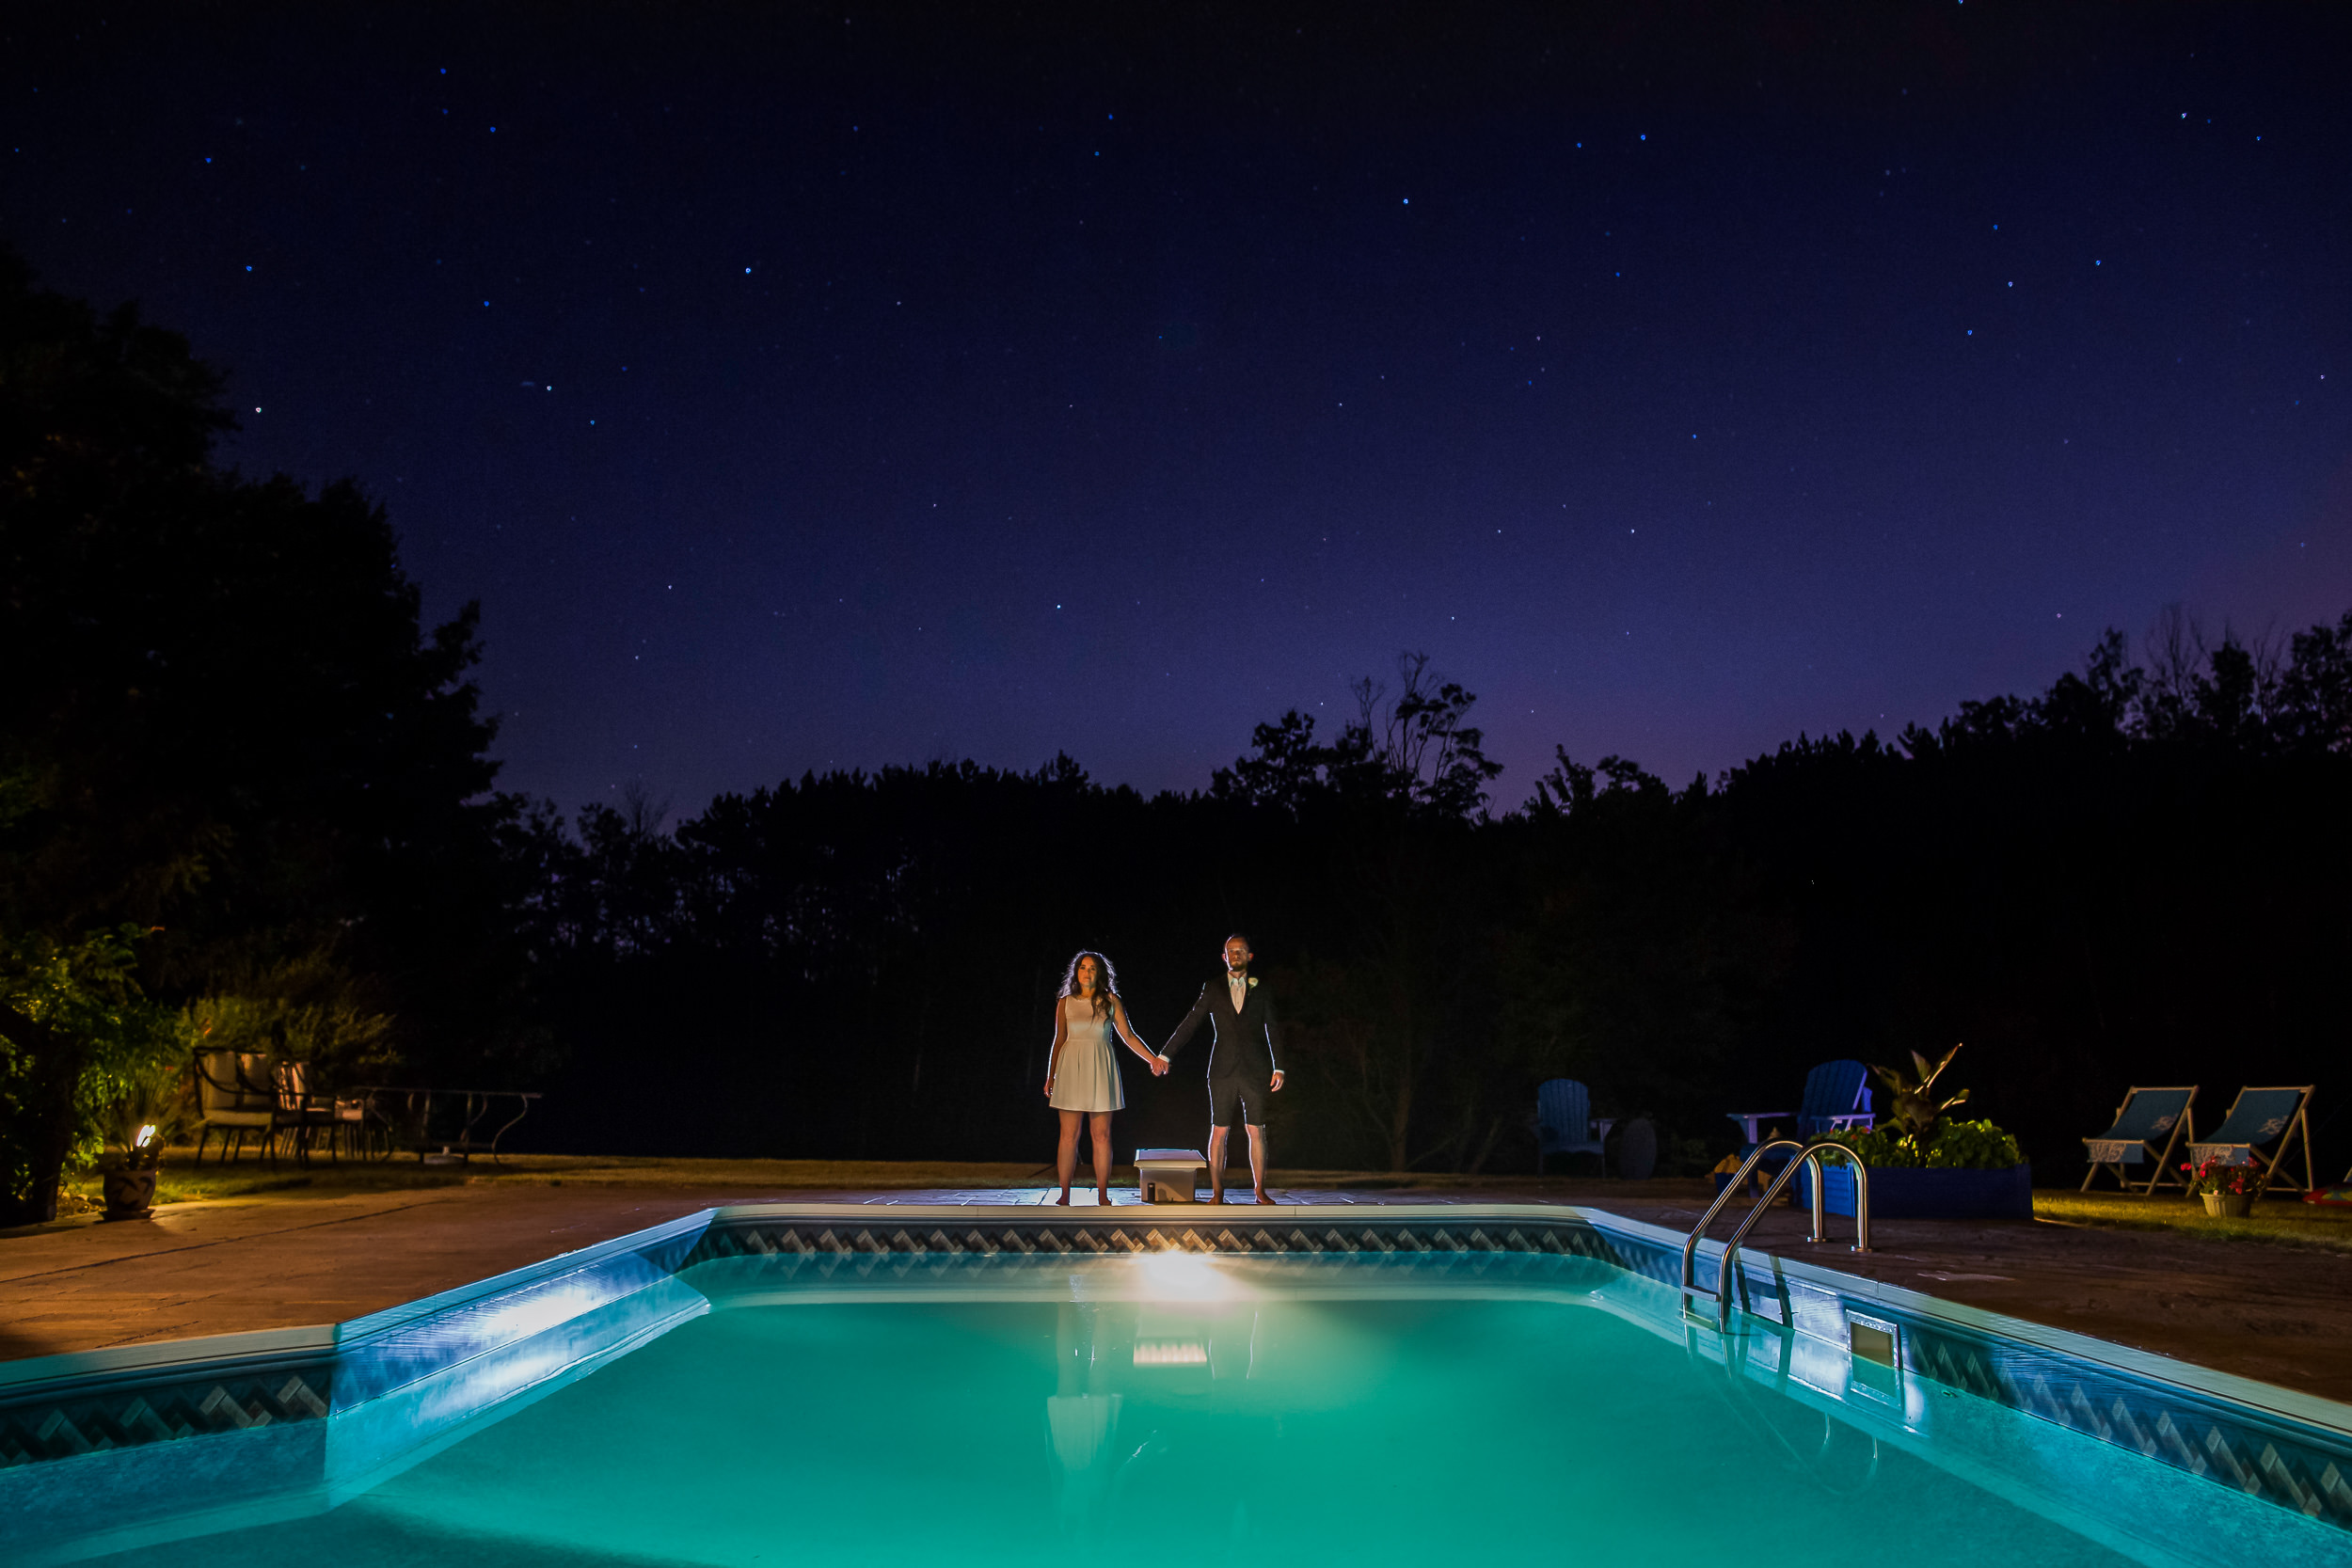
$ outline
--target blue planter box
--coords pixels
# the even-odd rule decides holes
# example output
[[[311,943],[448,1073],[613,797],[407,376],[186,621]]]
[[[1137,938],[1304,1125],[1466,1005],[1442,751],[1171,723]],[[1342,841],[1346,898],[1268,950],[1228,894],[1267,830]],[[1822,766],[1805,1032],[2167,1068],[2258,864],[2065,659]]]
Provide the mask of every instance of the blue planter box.
[[[1931,1168],[1872,1167],[1868,1175],[1872,1219],[1930,1218],[2032,1218],[2031,1166],[2026,1163],[2003,1170]],[[1851,1217],[1854,1211],[1854,1174],[1849,1165],[1825,1170],[1824,1202],[1827,1212]],[[1810,1204],[1809,1177],[1802,1173],[1790,1182],[1802,1204]]]

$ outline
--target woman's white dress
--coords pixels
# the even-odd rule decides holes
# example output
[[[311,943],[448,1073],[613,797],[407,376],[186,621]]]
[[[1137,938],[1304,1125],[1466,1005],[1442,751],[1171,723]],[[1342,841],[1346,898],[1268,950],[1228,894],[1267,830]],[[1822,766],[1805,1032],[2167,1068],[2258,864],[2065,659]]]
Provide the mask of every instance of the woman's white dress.
[[[1107,1018],[1088,1016],[1093,1005],[1079,997],[1068,998],[1064,1009],[1065,1036],[1048,1103],[1054,1108],[1086,1112],[1109,1112],[1123,1109],[1123,1092],[1114,1052],[1113,1032]]]

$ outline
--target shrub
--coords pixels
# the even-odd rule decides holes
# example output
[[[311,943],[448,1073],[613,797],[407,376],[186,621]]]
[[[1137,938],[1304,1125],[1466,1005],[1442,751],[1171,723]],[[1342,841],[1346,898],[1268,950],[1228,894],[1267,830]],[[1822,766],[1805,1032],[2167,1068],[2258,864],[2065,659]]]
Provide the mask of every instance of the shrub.
[[[1943,1119],[1923,1151],[1915,1140],[1891,1124],[1869,1132],[1831,1133],[1827,1139],[1851,1148],[1864,1164],[1873,1168],[2008,1169],[2025,1161],[2017,1140],[1989,1120],[1964,1121]]]
[[[2018,1141],[1988,1119],[1966,1121],[1947,1119],[1942,1123],[1927,1155],[1926,1164],[1931,1168],[2008,1169],[2025,1162]]]

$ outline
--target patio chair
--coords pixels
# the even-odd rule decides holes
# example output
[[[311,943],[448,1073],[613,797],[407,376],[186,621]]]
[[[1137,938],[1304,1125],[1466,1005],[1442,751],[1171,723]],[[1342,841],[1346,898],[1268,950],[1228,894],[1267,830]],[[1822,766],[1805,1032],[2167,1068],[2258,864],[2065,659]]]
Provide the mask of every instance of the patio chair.
[[[2160,1185],[2186,1186],[2174,1154],[2184,1139],[2195,1143],[2192,1106],[2197,1086],[2130,1087],[2111,1127],[2099,1136],[2083,1138],[2090,1166],[2080,1190],[2088,1191],[2101,1170],[2111,1170],[2125,1193],[2135,1189],[2127,1167],[2152,1162],[2146,1180],[2137,1189],[2145,1196]]]
[[[1799,1110],[1793,1113],[1785,1111],[1725,1113],[1742,1126],[1742,1157],[1763,1141],[1762,1131],[1769,1123],[1794,1122],[1794,1135],[1808,1140],[1831,1131],[1867,1130],[1875,1124],[1872,1092],[1868,1086],[1868,1069],[1858,1060],[1838,1059],[1818,1065],[1808,1073]]]
[[[221,1159],[225,1162],[241,1150],[247,1133],[259,1133],[263,1156],[275,1159],[275,1137],[281,1125],[278,1095],[267,1056],[222,1051],[199,1053],[196,1060],[200,1122],[197,1158],[200,1160],[211,1134],[217,1130],[222,1136]]]
[[[1536,1118],[1537,1143],[1537,1175],[1543,1174],[1548,1155],[1591,1153],[1600,1162],[1603,1175],[1606,1169],[1604,1141],[1614,1118],[1592,1118],[1587,1086],[1579,1081],[1562,1078],[1544,1082],[1538,1086]]]
[[[278,1126],[292,1131],[297,1163],[308,1164],[316,1132],[325,1131],[329,1155],[339,1162],[342,1145],[348,1141],[358,1153],[364,1117],[364,1101],[316,1092],[316,1081],[310,1064],[291,1058],[277,1060],[273,1065]]]
[[[2316,1186],[2308,1121],[2308,1108],[2313,1085],[2242,1088],[2222,1126],[2208,1138],[2189,1142],[2189,1159],[2195,1164],[2218,1155],[2230,1165],[2251,1164],[2263,1171],[2256,1197],[2276,1184],[2288,1191],[2314,1191]],[[2282,1170],[2291,1142],[2299,1135],[2306,1166],[2306,1180],[2297,1187]]]

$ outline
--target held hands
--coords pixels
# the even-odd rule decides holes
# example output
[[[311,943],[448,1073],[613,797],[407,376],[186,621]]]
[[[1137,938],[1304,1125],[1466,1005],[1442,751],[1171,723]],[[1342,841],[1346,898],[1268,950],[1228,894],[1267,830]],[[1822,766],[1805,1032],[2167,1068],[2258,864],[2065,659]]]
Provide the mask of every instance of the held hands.
[[[1164,1054],[1153,1054],[1151,1069],[1154,1076],[1165,1077],[1169,1069],[1169,1059]]]

